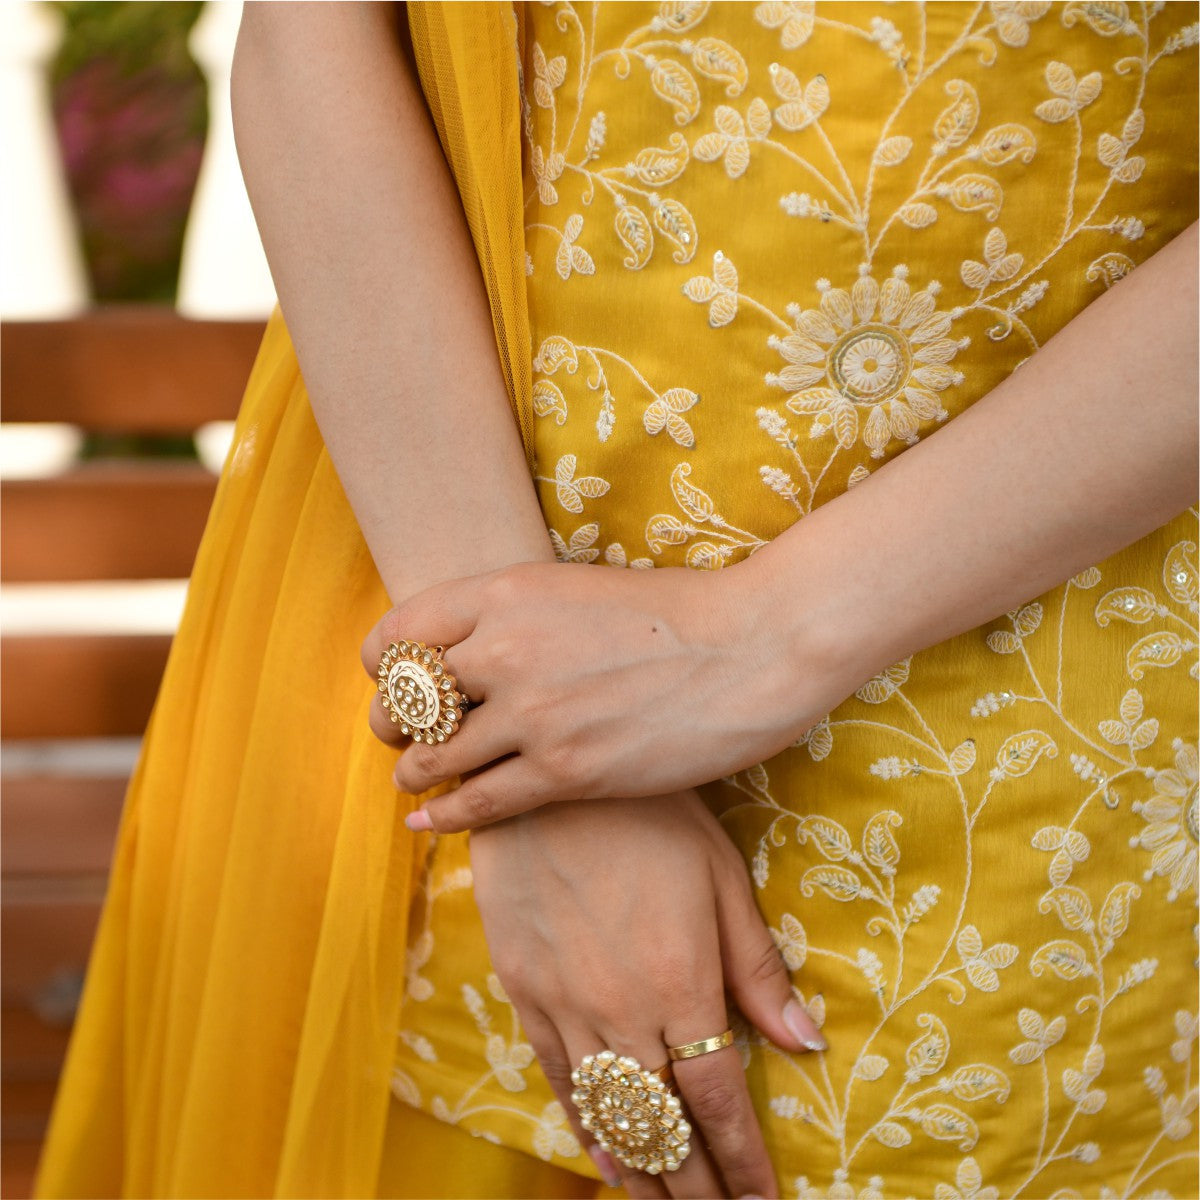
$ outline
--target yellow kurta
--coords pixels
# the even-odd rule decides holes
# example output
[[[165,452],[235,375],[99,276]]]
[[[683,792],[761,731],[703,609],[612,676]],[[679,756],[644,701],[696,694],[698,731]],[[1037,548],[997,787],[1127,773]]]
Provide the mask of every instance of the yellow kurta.
[[[1196,5],[998,2],[986,4],[635,3],[492,5],[409,5],[422,76],[465,202],[491,296],[498,340],[551,535],[562,559],[628,569],[730,566],[985,395],[1088,303],[1196,218]],[[995,623],[892,666],[777,759],[712,787],[796,982],[831,1041],[827,1055],[790,1057],[741,1033],[749,1078],[785,1194],[806,1197],[1192,1196],[1196,1171],[1196,526],[1192,513]],[[356,644],[387,603],[319,440],[282,322],[273,323],[260,356],[123,830],[112,889],[51,1143],[44,1194],[373,1195],[391,1092],[443,1121],[583,1174],[590,1171],[487,963],[463,838],[421,843],[396,821],[389,752],[371,743]]]

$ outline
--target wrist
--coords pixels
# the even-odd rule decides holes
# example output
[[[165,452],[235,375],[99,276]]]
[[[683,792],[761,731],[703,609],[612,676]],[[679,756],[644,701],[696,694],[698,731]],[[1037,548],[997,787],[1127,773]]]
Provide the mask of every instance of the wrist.
[[[741,595],[742,641],[763,664],[763,701],[780,705],[790,733],[797,737],[896,657],[888,637],[895,623],[888,620],[882,604],[882,590],[868,567],[870,556],[844,544],[820,509],[731,571]]]

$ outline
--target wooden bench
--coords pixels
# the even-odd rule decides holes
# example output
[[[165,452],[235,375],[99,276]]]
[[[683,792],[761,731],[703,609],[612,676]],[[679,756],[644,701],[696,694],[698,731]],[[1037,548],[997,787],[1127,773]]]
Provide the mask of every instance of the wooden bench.
[[[159,633],[5,635],[0,640],[0,732],[18,767],[5,766],[0,821],[0,982],[0,1120],[3,1132],[3,1195],[27,1196],[69,1032],[73,1004],[95,930],[126,780],[110,768],[90,770],[85,742],[82,767],[45,767],[43,749],[78,746],[74,739],[138,738],[145,729],[171,639]],[[73,320],[9,322],[0,327],[0,384],[5,422],[66,422],[96,434],[180,435],[235,416],[264,327],[259,321],[191,321],[166,308],[134,306],[96,310]],[[57,477],[0,482],[0,578],[5,584],[184,578],[189,573],[217,480],[199,461],[112,457],[80,463]]]

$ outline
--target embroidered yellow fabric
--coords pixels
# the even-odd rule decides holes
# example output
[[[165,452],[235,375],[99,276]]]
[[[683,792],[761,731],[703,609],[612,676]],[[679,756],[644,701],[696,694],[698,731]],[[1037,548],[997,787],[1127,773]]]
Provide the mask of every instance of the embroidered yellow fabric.
[[[409,4],[420,74],[475,236],[518,419],[559,557],[618,568],[730,566],[984,395],[1089,302],[1196,218],[1196,6],[1190,3],[726,4],[665,0],[661,4]],[[713,789],[798,988],[831,1041],[828,1054],[793,1058],[738,1032],[784,1194],[808,1198],[1192,1195],[1195,1177],[1197,533],[1188,515],[999,621],[882,672],[788,753]],[[462,838],[427,844],[397,822],[389,753],[370,738],[357,644],[387,602],[316,430],[282,320],[274,318],[258,359],[124,823],[108,902],[39,1184],[40,1195],[376,1195],[392,1095],[454,1126],[582,1174],[592,1174],[487,962]],[[313,687],[296,687],[296,646]]]
[[[559,558],[624,568],[730,566],[985,395],[1083,307],[1195,219],[1195,8],[1188,4],[558,4],[526,6],[522,36],[524,218],[536,480]],[[806,1197],[1187,1195],[1195,1177],[1196,532],[1193,514],[995,623],[891,667],[818,725],[796,749],[711,790],[751,867],[764,914],[832,1048],[824,1057],[790,1057],[743,1034],[741,1045],[785,1194]],[[395,1091],[445,1120],[558,1160],[582,1160],[483,953],[461,843],[440,842],[414,916]]]

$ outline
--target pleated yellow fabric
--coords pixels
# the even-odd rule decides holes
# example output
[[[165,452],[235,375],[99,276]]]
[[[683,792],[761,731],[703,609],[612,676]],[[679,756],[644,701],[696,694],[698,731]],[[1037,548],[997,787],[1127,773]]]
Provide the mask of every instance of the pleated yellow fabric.
[[[373,695],[357,664],[357,644],[389,603],[315,426],[285,324],[276,313],[256,361],[142,758],[128,797],[110,889],[37,1186],[41,1196],[367,1196],[375,1192],[388,1111],[409,905],[421,844],[400,822],[390,775],[394,755],[371,738],[365,716]],[[410,5],[415,50],[487,275],[502,357],[513,394],[528,393],[529,359],[521,282],[520,161],[513,12],[507,5]],[[487,201],[504,193],[506,175],[518,205],[510,211]]]

